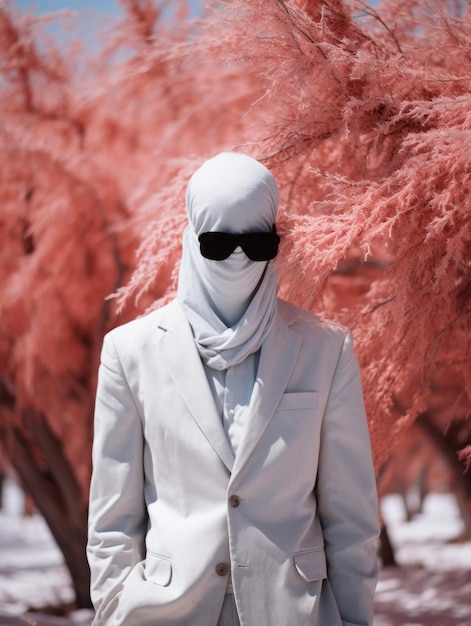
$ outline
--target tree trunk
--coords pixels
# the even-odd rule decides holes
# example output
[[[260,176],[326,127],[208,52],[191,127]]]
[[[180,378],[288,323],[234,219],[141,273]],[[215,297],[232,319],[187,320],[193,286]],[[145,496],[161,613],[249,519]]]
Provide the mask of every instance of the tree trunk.
[[[10,462],[16,471],[25,490],[32,498],[49,527],[54,538],[64,557],[65,563],[69,570],[76,597],[77,608],[91,608],[89,590],[89,569],[85,551],[87,536],[87,507],[72,469],[65,456],[60,442],[51,430],[43,416],[32,412],[24,412],[20,421],[12,419],[13,414],[14,398],[0,382],[0,436],[5,441]],[[28,429],[20,426],[28,423]]]
[[[379,555],[383,566],[386,567],[397,566],[397,561],[396,563],[394,548],[390,540],[389,534],[386,526],[383,521],[381,525],[380,540],[380,550]]]
[[[419,514],[423,513],[423,508],[425,499],[428,493],[428,487],[427,483],[428,477],[428,465],[423,465],[420,469],[418,475],[417,482],[418,496],[418,500],[416,513]]]
[[[34,461],[34,446],[22,432],[15,428],[13,435],[12,463],[21,479],[26,491],[30,494],[49,527],[54,538],[63,555],[70,573],[76,597],[77,608],[86,608],[91,606],[89,591],[89,570],[85,552],[87,537],[87,513],[78,484],[64,456],[58,441],[43,419],[34,424],[34,443],[39,443],[48,466],[39,468]]]
[[[427,434],[446,460],[452,472],[454,483],[453,487],[464,525],[464,538],[471,538],[471,482],[462,462],[458,459],[458,452],[463,446],[461,441],[459,432],[460,424],[452,422],[445,431],[436,424],[428,413],[423,413],[416,418],[416,422],[423,431]]]

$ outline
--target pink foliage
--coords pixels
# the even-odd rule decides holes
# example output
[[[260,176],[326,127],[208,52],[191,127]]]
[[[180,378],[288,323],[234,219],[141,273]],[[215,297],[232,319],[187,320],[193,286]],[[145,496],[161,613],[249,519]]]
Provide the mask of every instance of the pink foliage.
[[[375,9],[363,3],[256,1],[233,3],[229,17],[224,12],[201,27],[201,37],[181,49],[182,58],[194,58],[200,47],[211,58],[222,58],[265,91],[256,96],[244,120],[250,139],[242,148],[265,160],[275,173],[282,189],[280,292],[285,297],[353,327],[362,366],[371,431],[378,462],[390,451],[388,432],[395,423],[402,425],[419,412],[441,404],[430,396],[444,394],[443,387],[453,389],[454,399],[432,413],[443,424],[461,418],[469,431],[470,375],[470,305],[471,239],[469,186],[470,180],[470,27],[467,19],[445,3],[432,5],[422,1],[405,4],[384,1]],[[152,244],[168,226],[179,232],[183,225],[172,212],[181,182],[178,178],[161,192],[172,209],[171,218],[160,214],[141,246],[137,271],[131,283],[120,292],[122,298],[152,282],[157,267],[168,266],[169,259],[160,247],[158,256],[152,252]],[[168,247],[172,261],[178,263],[177,248]],[[175,286],[175,269],[168,285],[172,294]]]
[[[361,2],[254,0],[215,3],[203,20],[183,21],[184,3],[171,26],[162,17],[163,3],[123,0],[126,17],[79,76],[70,57],[35,45],[35,21],[13,19],[5,9],[0,10],[3,90],[0,96],[2,168],[1,280],[4,287],[0,310],[0,376],[15,392],[19,405],[36,405],[64,439],[72,426],[80,443],[67,442],[68,454],[76,463],[89,443],[95,367],[104,330],[174,295],[185,219],[183,191],[190,175],[203,159],[225,149],[241,150],[260,158],[272,169],[280,185],[282,201],[279,225],[283,238],[279,264],[281,296],[352,327],[361,362],[374,450],[379,464],[388,454],[391,428],[403,426],[419,412],[429,411],[441,425],[459,419],[469,434],[471,287],[470,165],[471,107],[471,25],[461,3],[384,0],[374,7]],[[120,313],[106,296],[114,291]],[[89,468],[81,469],[84,482]]]
[[[0,173],[2,202],[0,279],[2,284],[0,346],[1,382],[15,398],[15,419],[23,420],[31,408],[45,416],[64,443],[68,455],[76,464],[78,475],[84,485],[88,482],[89,462],[76,462],[89,457],[93,397],[90,392],[94,385],[100,342],[108,320],[107,305],[103,304],[105,296],[120,284],[130,255],[132,237],[118,232],[118,225],[127,215],[115,177],[110,176],[93,140],[93,120],[74,88],[72,66],[55,50],[39,52],[34,42],[32,20],[14,21],[3,9],[0,13],[3,88],[0,99],[0,107],[3,124],[0,133],[2,167]]]

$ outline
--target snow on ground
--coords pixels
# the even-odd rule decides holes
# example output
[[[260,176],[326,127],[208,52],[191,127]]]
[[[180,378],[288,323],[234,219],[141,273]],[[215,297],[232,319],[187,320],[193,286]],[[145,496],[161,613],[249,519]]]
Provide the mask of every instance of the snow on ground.
[[[386,521],[400,567],[396,568],[383,568],[377,590],[374,626],[471,626],[471,542],[457,542],[453,540],[463,531],[454,496],[447,494],[435,494],[427,497],[423,513],[406,524],[400,497],[392,495],[383,499],[381,505],[383,516]],[[75,611],[64,617],[45,614],[45,608],[73,604],[73,594],[68,573],[42,516],[22,517],[23,502],[19,490],[8,480],[5,485],[4,508],[0,512],[0,626],[90,626],[91,611]]]
[[[455,541],[464,532],[455,498],[450,494],[433,494],[426,498],[423,512],[408,523],[404,521],[404,512],[401,497],[393,495],[382,498],[381,509],[389,531],[391,540],[396,549],[396,558],[401,568],[386,568],[382,570],[376,593],[374,626],[471,626],[471,542]]]
[[[62,620],[48,616],[46,621],[40,621],[39,615],[27,613],[29,609],[39,610],[48,607],[61,606],[73,603],[74,597],[68,572],[63,563],[63,559],[42,516],[36,514],[30,517],[23,517],[23,499],[21,493],[12,482],[5,480],[3,502],[4,506],[0,513],[0,624],[11,626],[18,624],[25,626],[30,619],[31,624],[62,626],[89,626],[91,612],[77,611],[72,619]]]

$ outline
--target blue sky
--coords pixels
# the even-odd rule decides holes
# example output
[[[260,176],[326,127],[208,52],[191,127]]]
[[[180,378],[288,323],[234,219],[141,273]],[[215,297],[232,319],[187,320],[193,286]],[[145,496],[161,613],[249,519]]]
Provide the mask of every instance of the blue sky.
[[[52,11],[67,9],[71,9],[75,11],[97,11],[102,14],[117,15],[121,15],[121,9],[118,0],[14,0],[10,3],[22,9],[27,9],[39,14]],[[203,0],[190,0],[193,12],[197,12]]]
[[[36,13],[41,13],[63,9],[81,10],[98,9],[100,12],[113,13],[119,12],[119,6],[117,1],[113,0],[15,0],[12,4],[24,9],[29,9]]]
[[[68,19],[56,21],[46,26],[46,30],[60,45],[68,41],[69,34],[73,32],[74,36],[84,42],[87,49],[93,50],[96,42],[102,32],[106,32],[113,23],[113,20],[117,20],[124,14],[118,0],[9,0],[9,5],[26,12],[39,15],[51,12],[70,10],[78,13],[78,17],[73,19],[74,28],[71,32],[67,27]],[[189,0],[192,15],[198,15],[204,5],[205,0]]]

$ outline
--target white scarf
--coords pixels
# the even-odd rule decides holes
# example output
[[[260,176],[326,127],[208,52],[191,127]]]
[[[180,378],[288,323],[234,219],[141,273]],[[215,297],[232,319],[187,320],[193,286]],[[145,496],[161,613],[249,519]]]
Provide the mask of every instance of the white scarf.
[[[211,368],[222,370],[241,362],[250,354],[256,352],[271,329],[275,319],[277,282],[274,261],[264,262],[250,260],[239,246],[227,259],[221,261],[205,259],[200,253],[198,237],[202,232],[217,231],[233,233],[270,232],[275,221],[278,203],[278,190],[272,174],[262,165],[251,157],[235,153],[221,153],[203,164],[191,178],[185,195],[189,222],[183,238],[183,251],[177,295],[192,329],[201,358]]]

